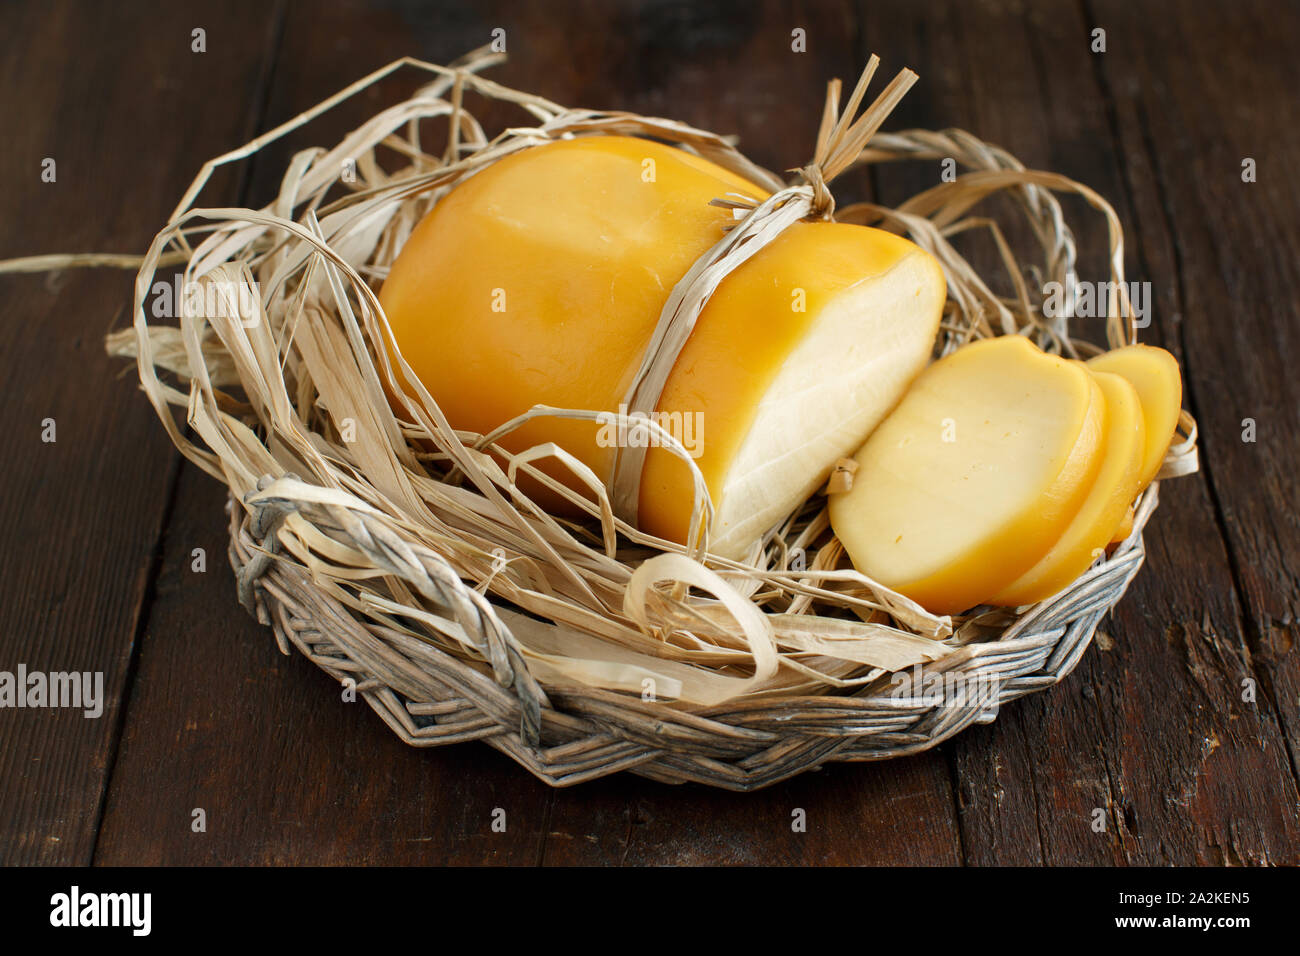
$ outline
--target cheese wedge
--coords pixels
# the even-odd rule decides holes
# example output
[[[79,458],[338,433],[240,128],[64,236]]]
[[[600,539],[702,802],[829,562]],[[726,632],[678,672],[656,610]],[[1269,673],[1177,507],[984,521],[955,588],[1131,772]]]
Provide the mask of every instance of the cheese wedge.
[[[1098,384],[1082,365],[1043,353],[1025,337],[1004,336],[969,344],[930,366],[916,380],[896,409],[882,422],[855,457],[859,466],[850,491],[830,496],[831,525],[858,570],[936,613],[955,613],[989,600],[1041,560],[1077,515],[1101,464],[1105,402]]]
[[[391,269],[379,295],[400,351],[455,428],[483,434],[536,405],[618,412],[671,289],[735,219],[709,202],[732,192],[765,199],[765,190],[701,158],[645,139],[591,135],[531,148],[497,161],[458,185],[418,224]],[[725,557],[745,557],[766,531],[823,483],[835,461],[858,448],[929,359],[947,290],[936,259],[906,240],[883,231],[847,224],[798,222],[728,276],[710,299],[669,375],[655,418],[685,445],[704,476],[715,507],[710,550]],[[693,490],[690,468],[665,448],[650,447],[642,471],[637,524],[649,534],[680,543],[688,534]],[[617,429],[585,421],[546,418],[530,421],[501,442],[511,452],[554,441],[609,481],[620,436]],[[591,493],[558,464],[547,471],[585,495]],[[556,500],[525,488],[552,509]]]
[[[990,603],[1013,606],[1035,603],[1057,594],[1084,572],[1101,553],[1121,525],[1138,488],[1145,444],[1145,430],[1142,410],[1136,390],[1126,379],[1110,373],[1092,371],[1105,399],[1104,449],[1102,463],[1079,511],[1063,535],[1037,564],[1013,583],[993,596]]]
[[[898,236],[854,225],[797,223],[724,280],[708,304],[663,391],[659,410],[697,410],[706,430],[704,454],[698,460],[717,507],[710,550],[726,556],[741,556],[766,530],[825,483],[836,460],[854,453],[928,362],[947,292],[941,268],[933,257]],[[667,452],[651,453],[642,474],[641,527],[661,537],[681,542],[688,531],[690,500],[685,468]],[[807,312],[791,311],[795,303]]]
[[[1138,493],[1146,487],[1158,472],[1175,433],[1181,409],[1182,391],[1180,371],[1176,359],[1164,349],[1143,345],[1133,345],[1106,352],[1087,361],[1091,369],[1119,375],[1129,381],[1136,391],[1141,404],[1145,430],[1145,437]]]

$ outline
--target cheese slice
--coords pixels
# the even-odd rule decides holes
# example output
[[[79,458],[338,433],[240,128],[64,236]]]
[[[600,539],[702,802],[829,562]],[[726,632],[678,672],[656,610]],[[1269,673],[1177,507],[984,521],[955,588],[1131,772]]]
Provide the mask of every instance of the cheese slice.
[[[1176,359],[1164,349],[1143,345],[1133,345],[1106,352],[1088,361],[1089,368],[1119,375],[1129,381],[1136,391],[1141,404],[1145,430],[1145,441],[1137,493],[1144,489],[1158,472],[1175,433],[1181,409],[1182,389],[1180,372]]]
[[[1136,390],[1126,379],[1110,373],[1092,371],[1105,399],[1104,449],[1102,463],[1081,508],[1063,535],[1037,564],[1008,587],[995,594],[990,603],[1014,606],[1036,603],[1060,592],[1088,568],[1104,549],[1122,523],[1139,485],[1145,442],[1145,431],[1142,410]]]
[[[618,411],[672,288],[735,219],[710,201],[734,192],[763,200],[765,190],[695,155],[645,139],[601,135],[549,143],[501,159],[456,186],[418,224],[391,268],[379,296],[401,352],[455,429],[483,434],[538,404],[600,412]],[[688,449],[706,481],[715,509],[709,549],[725,557],[748,557],[766,531],[817,489],[837,460],[857,449],[929,359],[947,291],[942,269],[932,256],[899,236],[852,224],[798,222],[730,274],[711,297],[666,381],[655,416]],[[681,543],[689,531],[693,486],[690,468],[665,448],[650,447],[642,471],[637,520],[642,531]],[[588,421],[542,418],[530,421],[501,441],[511,453],[554,441],[608,481],[619,442],[636,438]],[[591,493],[562,467],[546,460],[540,466],[584,495]],[[565,511],[556,498],[522,482],[524,490],[552,510]]]
[[[1097,382],[1080,364],[1043,353],[1025,337],[1004,336],[969,344],[930,366],[915,381],[895,410],[882,422],[855,457],[859,466],[849,491],[830,496],[831,525],[858,570],[936,613],[954,613],[987,601],[1035,565],[1059,539],[1078,512],[1099,469],[1103,444],[1104,400]]]

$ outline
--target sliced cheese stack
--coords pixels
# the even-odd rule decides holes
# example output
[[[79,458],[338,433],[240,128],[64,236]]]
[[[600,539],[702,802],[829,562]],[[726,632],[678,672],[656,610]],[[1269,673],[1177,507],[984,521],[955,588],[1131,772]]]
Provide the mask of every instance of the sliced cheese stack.
[[[619,136],[590,136],[529,148],[488,166],[454,188],[413,231],[381,289],[380,298],[400,350],[454,428],[484,434],[537,404],[601,412],[619,410],[672,288],[735,219],[710,201],[732,192],[765,199],[764,190],[700,157],[650,141]],[[947,291],[942,271],[934,257],[897,235],[845,223],[797,223],[729,275],[711,297],[668,377],[656,417],[693,454],[715,505],[710,550],[726,557],[746,557],[764,532],[824,483],[836,460],[856,450],[929,359]],[[667,449],[650,447],[642,471],[637,523],[650,534],[680,542],[687,536],[693,496],[690,469]],[[539,418],[524,425],[501,442],[511,452],[553,441],[609,481],[619,432],[587,421]],[[578,491],[591,494],[561,466],[539,465]],[[558,502],[528,487],[549,508]]]
[[[1099,467],[1104,436],[1104,398],[1094,378],[1081,366],[1042,352],[1024,337],[1010,336],[980,341],[960,349],[930,366],[863,446],[850,491],[830,497],[830,522],[856,567],[866,575],[910,597],[934,613],[954,613],[984,601],[1032,567],[1062,534],[1079,509]]]
[[[1088,361],[1089,368],[1101,372],[1113,373],[1127,380],[1135,390],[1141,405],[1145,434],[1138,482],[1140,492],[1156,475],[1175,434],[1181,409],[1182,391],[1180,371],[1176,359],[1164,349],[1143,345],[1131,345],[1104,353]]]
[[[1139,487],[1145,437],[1143,417],[1137,391],[1122,377],[1104,372],[1092,372],[1105,400],[1104,443],[1100,466],[1081,508],[1060,537],[1032,568],[988,599],[990,603],[1013,606],[1033,603],[1057,593],[1067,586],[1100,555],[1121,523]]]
[[[1143,345],[1132,345],[1104,353],[1088,361],[1089,368],[1121,375],[1135,388],[1142,406],[1145,435],[1138,484],[1139,493],[1154,479],[1176,431],[1181,405],[1181,378],[1176,359],[1167,350]],[[1124,519],[1112,536],[1112,542],[1122,541],[1131,533],[1135,514],[1134,505],[1130,504]]]
[[[1164,350],[1139,347],[1118,350],[1084,364],[1046,355],[1024,337],[1003,337],[970,344],[931,366],[861,449],[852,489],[830,499],[830,521],[858,570],[938,613],[955,613],[979,604],[1024,605],[1049,598],[1073,582],[1132,521],[1132,502],[1156,473],[1176,427],[1181,394],[1177,364]]]

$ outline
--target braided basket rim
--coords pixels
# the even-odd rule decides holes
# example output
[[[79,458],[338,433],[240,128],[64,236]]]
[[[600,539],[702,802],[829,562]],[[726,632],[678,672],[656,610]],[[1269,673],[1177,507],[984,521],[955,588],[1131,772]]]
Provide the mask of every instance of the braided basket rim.
[[[414,747],[436,747],[482,739],[552,787],[567,787],[623,771],[664,783],[695,783],[738,792],[758,790],[831,762],[865,762],[915,754],[938,745],[971,725],[993,723],[1002,704],[1056,685],[1072,672],[1089,646],[1102,618],[1120,601],[1145,559],[1142,529],[1158,503],[1158,482],[1153,482],[1139,501],[1134,529],[1115,549],[1054,598],[1036,605],[995,639],[966,645],[962,651],[919,667],[924,683],[935,675],[961,674],[961,685],[975,689],[971,695],[930,697],[788,696],[734,706],[682,707],[582,686],[546,687],[550,706],[542,710],[537,737],[529,735],[524,705],[516,694],[473,666],[358,615],[316,585],[308,568],[277,551],[274,528],[256,534],[257,515],[230,496],[229,557],[246,609],[261,623],[271,627],[282,654],[294,649],[341,683],[347,681],[401,740]],[[416,668],[418,690],[396,691],[389,676],[405,662]]]

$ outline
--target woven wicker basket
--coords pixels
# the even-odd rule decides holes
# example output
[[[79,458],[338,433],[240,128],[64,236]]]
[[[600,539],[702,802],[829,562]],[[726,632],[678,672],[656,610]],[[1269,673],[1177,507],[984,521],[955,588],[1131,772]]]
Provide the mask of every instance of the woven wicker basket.
[[[940,256],[952,289],[938,353],[978,336],[1023,332],[1068,355],[1098,351],[1070,338],[1064,317],[1047,319],[1007,254],[1016,295],[995,296],[946,240],[986,221],[963,218],[965,208],[997,189],[1014,196],[1043,248],[1038,280],[1073,276],[1075,244],[1052,190],[1072,190],[1105,214],[1111,229],[1112,278],[1122,284],[1122,238],[1113,213],[1100,197],[1060,176],[1026,170],[1008,154],[960,131],[876,133],[900,89],[872,105],[869,122],[852,124],[869,72],[841,117],[834,87],[820,144],[860,134],[860,141],[836,162],[825,153],[790,187],[748,163],[724,138],[660,119],[567,109],[490,83],[476,73],[495,59],[478,53],[452,69],[402,60],[205,168],[153,245],[137,280],[135,328],[110,337],[110,352],[135,355],[144,387],[178,448],[230,488],[230,556],[243,606],[271,629],[285,654],[293,648],[357,692],[406,743],[427,747],[483,739],[550,784],[565,786],[624,770],[663,782],[692,781],[734,790],[754,790],[831,761],[876,760],[925,750],[973,723],[990,723],[1002,703],[1057,683],[1076,666],[1103,617],[1119,600],[1144,560],[1142,530],[1157,504],[1157,482],[1137,502],[1132,534],[1054,599],[1024,609],[984,609],[954,620],[937,618],[844,567],[817,499],[772,531],[749,566],[686,552],[747,609],[730,632],[711,616],[685,644],[667,639],[688,630],[680,614],[717,611],[718,601],[654,588],[641,609],[628,606],[630,582],[657,544],[593,505],[585,531],[536,512],[512,484],[515,467],[539,477],[526,456],[514,456],[508,476],[487,457],[491,438],[454,432],[436,410],[391,420],[376,388],[393,377],[376,339],[384,321],[372,293],[411,227],[462,174],[511,151],[562,136],[628,132],[665,137],[787,192],[806,215],[831,215],[827,181],[851,163],[952,157],[969,171],[941,192],[894,209],[854,206],[836,218],[894,226]],[[867,656],[845,661],[782,646],[780,663],[797,678],[706,704],[636,693],[638,671],[601,662],[594,681],[557,678],[575,664],[544,641],[629,635],[741,686],[748,680],[742,658],[774,613],[809,630],[858,627]],[[436,79],[330,149],[296,155],[277,201],[263,210],[198,210],[192,206],[213,167],[243,159],[398,68],[430,70]],[[147,300],[159,267],[180,262],[198,282],[233,281],[257,294],[232,312],[186,303],[176,327],[151,322]],[[489,140],[461,102],[468,90],[522,107],[537,123]],[[1161,478],[1195,469],[1195,424],[1186,416]],[[1135,322],[1121,288],[1107,327],[1111,346],[1133,340]],[[419,126],[433,118],[449,123],[449,144],[441,158],[424,153]],[[380,145],[403,155],[412,165],[389,174],[374,159]],[[359,417],[372,446],[341,438],[344,413]],[[172,409],[181,408],[202,446],[186,436]],[[815,549],[818,557],[803,568],[790,555]],[[913,664],[881,667],[877,654]],[[342,180],[345,198],[323,204]]]
[[[943,682],[992,691],[930,702],[921,695],[800,696],[685,711],[605,691],[582,687],[546,688],[549,705],[540,711],[540,726],[531,726],[519,697],[471,665],[354,612],[313,585],[308,571],[295,561],[265,559],[275,551],[274,519],[262,508],[250,514],[232,500],[230,560],[237,574],[241,599],[261,623],[270,625],[283,652],[292,647],[340,681],[351,678],[367,702],[408,745],[432,747],[482,738],[553,786],[566,786],[624,770],[664,782],[693,781],[740,792],[757,789],[833,761],[877,760],[926,750],[974,723],[991,723],[1001,703],[1052,686],[1072,671],[1089,645],[1100,621],[1113,608],[1144,561],[1140,532],[1051,601],[1040,604],[993,639],[968,645],[925,670],[927,679],[942,673]],[[469,603],[471,591],[434,552],[425,552],[410,583],[445,594],[448,604]],[[1154,484],[1142,500],[1143,522],[1156,505]]]

